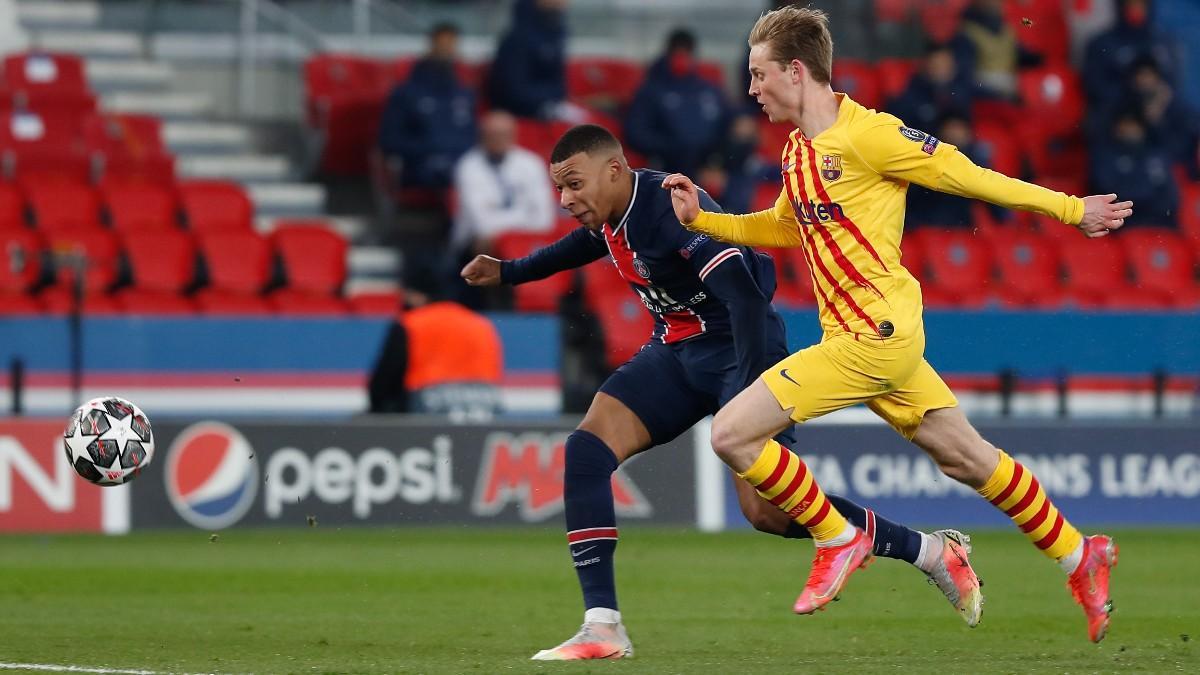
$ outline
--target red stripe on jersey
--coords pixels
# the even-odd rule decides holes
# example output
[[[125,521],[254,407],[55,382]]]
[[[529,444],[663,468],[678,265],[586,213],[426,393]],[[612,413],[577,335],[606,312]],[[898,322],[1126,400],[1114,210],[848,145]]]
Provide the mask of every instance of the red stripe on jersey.
[[[858,227],[843,211],[842,216],[836,220],[851,233],[859,244],[863,246],[874,259],[883,267],[884,271],[888,271],[886,264],[884,264],[877,252],[866,238]],[[815,150],[813,150],[813,160],[812,167],[815,181],[819,195],[825,203],[830,201],[829,197],[827,193],[819,179],[819,174],[816,170],[815,159]],[[806,145],[812,150],[811,141],[805,138]]]
[[[814,257],[807,247],[802,245],[801,249],[808,265],[814,288],[821,297],[823,305],[834,317],[844,331],[850,332],[848,325],[842,317],[819,283],[816,276],[817,268],[814,263]],[[796,195],[786,170],[782,172],[782,180],[790,202],[797,220],[797,227],[800,232],[804,233],[804,227],[799,209]],[[794,131],[793,136],[785,147],[785,159],[790,155],[794,161],[796,157],[794,153],[795,148]]]
[[[733,257],[742,255],[741,251],[736,248],[727,248],[716,255],[703,267],[699,273],[699,277],[702,282],[713,269],[723,262]]]
[[[584,541],[595,539],[614,539],[618,538],[618,532],[617,528],[589,528],[567,532],[568,543],[578,543]]]
[[[628,231],[630,224],[626,223],[619,233],[614,233],[607,224],[603,229],[605,239],[620,276],[628,282],[643,288],[651,288],[650,281],[639,274],[634,262],[638,255],[628,243]],[[678,312],[664,312],[660,314],[667,328],[661,338],[664,343],[675,343],[706,332],[706,327],[702,318],[692,310]]]
[[[852,311],[869,325],[868,326],[878,334],[878,328],[870,318],[854,301],[850,294],[838,283],[825,265],[823,260],[816,250],[816,243],[809,229],[801,225],[800,230],[808,243],[808,248],[811,252],[810,259],[810,264],[814,263],[836,295],[841,298]],[[803,178],[798,176],[801,192],[801,197],[807,201],[807,196],[803,186]],[[850,332],[848,325],[839,316],[839,322],[845,331]],[[794,210],[798,210],[795,205],[793,200]],[[798,220],[800,216],[798,211],[797,216]]]

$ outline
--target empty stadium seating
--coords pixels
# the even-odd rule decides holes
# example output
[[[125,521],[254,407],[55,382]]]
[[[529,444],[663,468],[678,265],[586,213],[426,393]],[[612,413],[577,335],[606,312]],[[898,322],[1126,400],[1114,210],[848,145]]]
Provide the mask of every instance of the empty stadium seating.
[[[197,232],[204,232],[228,230],[248,230],[252,228],[253,206],[245,192],[239,185],[230,181],[214,180],[189,180],[178,183],[178,192],[185,222],[190,230]]]

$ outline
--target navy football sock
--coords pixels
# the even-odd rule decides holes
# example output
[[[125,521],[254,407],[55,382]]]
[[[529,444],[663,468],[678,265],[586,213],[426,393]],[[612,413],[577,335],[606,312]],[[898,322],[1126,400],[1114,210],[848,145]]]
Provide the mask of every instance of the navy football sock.
[[[613,562],[617,536],[611,481],[618,464],[615,454],[604,442],[589,432],[575,429],[567,438],[565,452],[564,487],[564,501],[569,548],[583,594],[586,610],[598,607],[618,610]]]
[[[903,525],[895,523],[877,515],[874,511],[868,510],[841,496],[826,494],[828,498],[835,508],[854,525],[873,537],[873,553],[877,556],[897,559],[915,564],[920,553],[922,542],[922,534]],[[787,538],[811,538],[806,529],[793,521],[783,536]]]

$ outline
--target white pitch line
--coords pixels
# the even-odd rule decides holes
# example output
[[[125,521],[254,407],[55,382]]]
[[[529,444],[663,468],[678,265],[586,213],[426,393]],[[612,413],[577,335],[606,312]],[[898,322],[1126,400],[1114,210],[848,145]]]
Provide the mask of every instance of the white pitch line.
[[[54,672],[89,673],[103,675],[191,675],[186,673],[174,674],[159,671],[136,669],[117,669],[66,665],[48,664],[13,663],[0,662],[0,670],[20,670]]]

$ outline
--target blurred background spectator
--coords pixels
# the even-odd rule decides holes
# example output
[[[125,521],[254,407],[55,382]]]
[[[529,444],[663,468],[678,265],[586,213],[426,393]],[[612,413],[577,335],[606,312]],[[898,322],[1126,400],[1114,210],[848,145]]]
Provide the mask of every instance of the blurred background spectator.
[[[725,141],[730,121],[731,107],[721,89],[701,76],[698,71],[696,38],[689,30],[677,29],[669,34],[663,54],[650,65],[629,109],[625,124],[625,134],[631,148],[645,156],[652,167],[674,172],[694,174],[706,166],[719,167],[721,162],[713,157]]]
[[[1180,61],[1179,47],[1172,36],[1156,28],[1150,21],[1151,0],[1119,0],[1114,26],[1096,37],[1088,44],[1082,70],[1082,76],[1089,101],[1095,105],[1112,105],[1123,93],[1121,83],[1125,83],[1136,66],[1147,61],[1153,62],[1169,84],[1176,84]]]
[[[1017,68],[1038,65],[1041,61],[1040,56],[1024,48],[1017,39],[1015,31],[1005,20],[1005,0],[972,0],[971,4],[963,11],[959,32],[952,43],[957,62],[967,72],[972,73],[983,91],[1001,98],[1014,98],[1017,92]]]
[[[973,208],[975,204],[973,200],[932,190],[914,184],[909,186],[906,216],[906,228],[920,225],[968,229],[976,227]],[[953,145],[979,165],[990,168],[992,164],[990,153],[987,147],[976,142],[969,118],[950,110],[943,116],[939,123],[927,127],[942,141]],[[1003,219],[1007,216],[1006,210],[989,206],[988,207],[994,218]]]
[[[380,123],[379,147],[387,161],[392,165],[402,187],[442,189],[450,185],[454,166],[459,157],[471,147],[476,137],[476,100],[474,92],[459,79],[455,67],[458,56],[458,28],[451,24],[439,24],[429,32],[429,53],[414,64],[408,79],[394,88],[388,97]]]
[[[969,71],[959,66],[953,49],[944,44],[934,44],[929,47],[918,71],[911,78],[901,94],[888,103],[887,110],[899,117],[909,126],[932,131],[941,118],[951,114],[970,120],[973,102],[978,95],[978,87],[972,80]]]
[[[1172,153],[1153,139],[1138,108],[1130,106],[1122,109],[1113,116],[1107,139],[1093,146],[1090,192],[1096,194],[1116,193],[1138,205],[1132,217],[1127,220],[1126,228],[1142,225],[1175,226],[1180,195],[1171,173]]]
[[[565,72],[567,32],[563,15],[568,0],[516,0],[511,26],[500,42],[492,62],[487,84],[488,97],[492,106],[521,117],[564,120],[578,122],[584,120],[587,112],[568,102]]]

